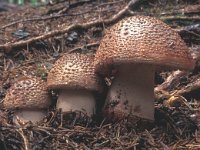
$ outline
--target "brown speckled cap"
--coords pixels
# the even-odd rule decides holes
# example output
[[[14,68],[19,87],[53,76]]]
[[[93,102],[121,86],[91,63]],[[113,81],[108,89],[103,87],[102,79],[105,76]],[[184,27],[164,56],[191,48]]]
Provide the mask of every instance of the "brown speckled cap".
[[[7,93],[3,102],[3,106],[7,109],[12,109],[10,110],[19,109],[30,109],[34,110],[41,109],[47,109],[51,103],[47,88],[46,82],[36,77],[32,77],[28,76],[29,77],[24,77],[19,79],[16,83],[11,86]]]
[[[95,74],[94,69],[94,65],[93,60],[94,62],[94,57],[93,55],[73,53],[71,54],[66,54],[56,61],[53,67],[49,72],[47,80],[48,88],[53,89],[85,89],[95,91],[99,91],[101,87],[100,86],[100,82],[98,76]]]
[[[154,64],[160,66],[165,66],[172,69],[183,69],[190,70],[194,68],[194,62],[185,43],[181,38],[177,32],[163,22],[152,17],[144,16],[133,16],[124,19],[120,21],[109,29],[106,33],[96,53],[95,58],[95,68],[97,72],[106,72],[106,69],[108,69],[108,66],[115,64],[132,63],[145,63]]]

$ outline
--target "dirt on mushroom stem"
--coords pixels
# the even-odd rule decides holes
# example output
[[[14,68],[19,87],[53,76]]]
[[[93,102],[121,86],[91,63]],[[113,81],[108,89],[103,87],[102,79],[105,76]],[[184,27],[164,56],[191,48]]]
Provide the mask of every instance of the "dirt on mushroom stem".
[[[117,74],[116,72],[115,77],[109,90],[107,95],[106,102],[104,109],[104,114],[105,112],[109,113],[105,116],[109,116],[109,118],[116,118],[121,119],[126,116],[135,116],[145,118],[150,120],[154,120],[154,94],[153,90],[154,86],[154,81],[155,67],[154,65],[142,64],[121,64],[123,65],[116,66]]]

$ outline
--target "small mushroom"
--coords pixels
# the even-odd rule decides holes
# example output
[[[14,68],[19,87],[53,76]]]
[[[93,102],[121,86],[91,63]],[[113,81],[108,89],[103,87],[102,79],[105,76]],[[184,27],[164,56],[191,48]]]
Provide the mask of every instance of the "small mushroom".
[[[99,78],[97,76],[94,71],[94,65],[93,61],[95,56],[91,55],[81,54],[74,53],[72,54],[66,54],[56,61],[53,67],[50,71],[48,75],[47,80],[48,88],[51,89],[55,89],[59,91],[57,102],[57,109],[62,109],[62,112],[66,113],[71,112],[79,111],[83,112],[89,116],[92,116],[95,112],[96,103],[94,95],[94,91],[100,91],[101,87]]]
[[[47,112],[47,110],[51,103],[49,94],[48,93],[46,82],[36,77],[33,77],[27,76],[21,78],[15,83],[11,86],[7,93],[3,102],[4,109],[5,108],[14,111],[15,115],[14,119],[14,123],[18,124],[21,123],[25,123],[31,120],[34,124],[35,123],[42,120],[45,116]]]
[[[188,48],[177,32],[163,22],[152,17],[144,16],[132,16],[120,21],[109,29],[106,33],[95,55],[95,70],[100,74],[107,75],[115,69],[114,79],[108,92],[105,105],[103,110],[106,116],[119,119],[125,116],[135,116],[151,120],[154,120],[154,74],[156,69],[183,69],[190,70],[194,68],[194,62],[189,52]]]

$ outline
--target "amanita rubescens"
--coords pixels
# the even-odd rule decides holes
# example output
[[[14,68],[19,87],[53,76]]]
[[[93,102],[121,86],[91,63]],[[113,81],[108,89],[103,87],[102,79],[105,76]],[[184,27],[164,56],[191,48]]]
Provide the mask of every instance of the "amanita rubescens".
[[[188,48],[177,32],[163,22],[152,17],[144,16],[131,16],[120,21],[108,30],[107,30],[95,55],[95,62],[96,72],[105,76],[115,68],[116,72],[115,77],[109,90],[104,108],[104,112],[107,116],[117,118],[122,118],[125,116],[136,116],[147,119],[154,120],[154,74],[157,69],[181,69],[190,70],[194,68],[194,62],[189,52]]]
[[[21,78],[15,83],[11,86],[6,95],[3,102],[3,105],[6,109],[13,110],[15,114],[14,123],[19,124],[19,122],[24,123],[31,121],[35,123],[42,120],[45,116],[47,112],[47,110],[51,103],[50,97],[48,93],[46,82],[36,77],[27,76]]]
[[[74,54],[66,54],[56,61],[56,62],[53,67],[50,71],[47,79],[48,87],[48,88],[53,89],[55,89],[59,91],[57,103],[57,109],[61,108],[63,112],[67,113],[68,112],[80,111],[85,112],[88,116],[92,116],[95,112],[96,108],[96,103],[94,95],[95,90],[96,91],[100,91],[101,89],[101,85],[100,80],[94,71],[94,65],[93,61],[94,59],[94,55],[84,54],[72,53]]]

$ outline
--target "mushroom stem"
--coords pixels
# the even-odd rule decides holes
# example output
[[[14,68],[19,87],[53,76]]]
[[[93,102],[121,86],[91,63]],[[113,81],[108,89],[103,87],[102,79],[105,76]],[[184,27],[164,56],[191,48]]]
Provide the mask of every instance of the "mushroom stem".
[[[153,65],[139,64],[124,64],[116,67],[117,71],[118,70],[114,80],[113,81],[110,89],[107,96],[106,103],[104,109],[105,112],[114,115],[114,118],[116,118],[120,119],[128,115],[135,116],[151,120],[154,120],[154,78],[155,68]]]
[[[33,123],[39,122],[40,121],[44,118],[47,113],[46,111],[42,110],[16,110],[15,113],[16,116],[13,121],[15,122],[13,123],[19,124],[18,121],[19,118],[20,123],[21,122],[25,122],[23,123],[30,121]],[[17,118],[18,116],[18,119]]]
[[[85,113],[89,116],[92,116],[95,112],[95,106],[96,104],[94,96],[92,92],[87,90],[62,90],[61,92],[60,90],[59,96],[57,102],[57,108],[59,109],[61,108],[63,112],[80,111],[84,112]]]

